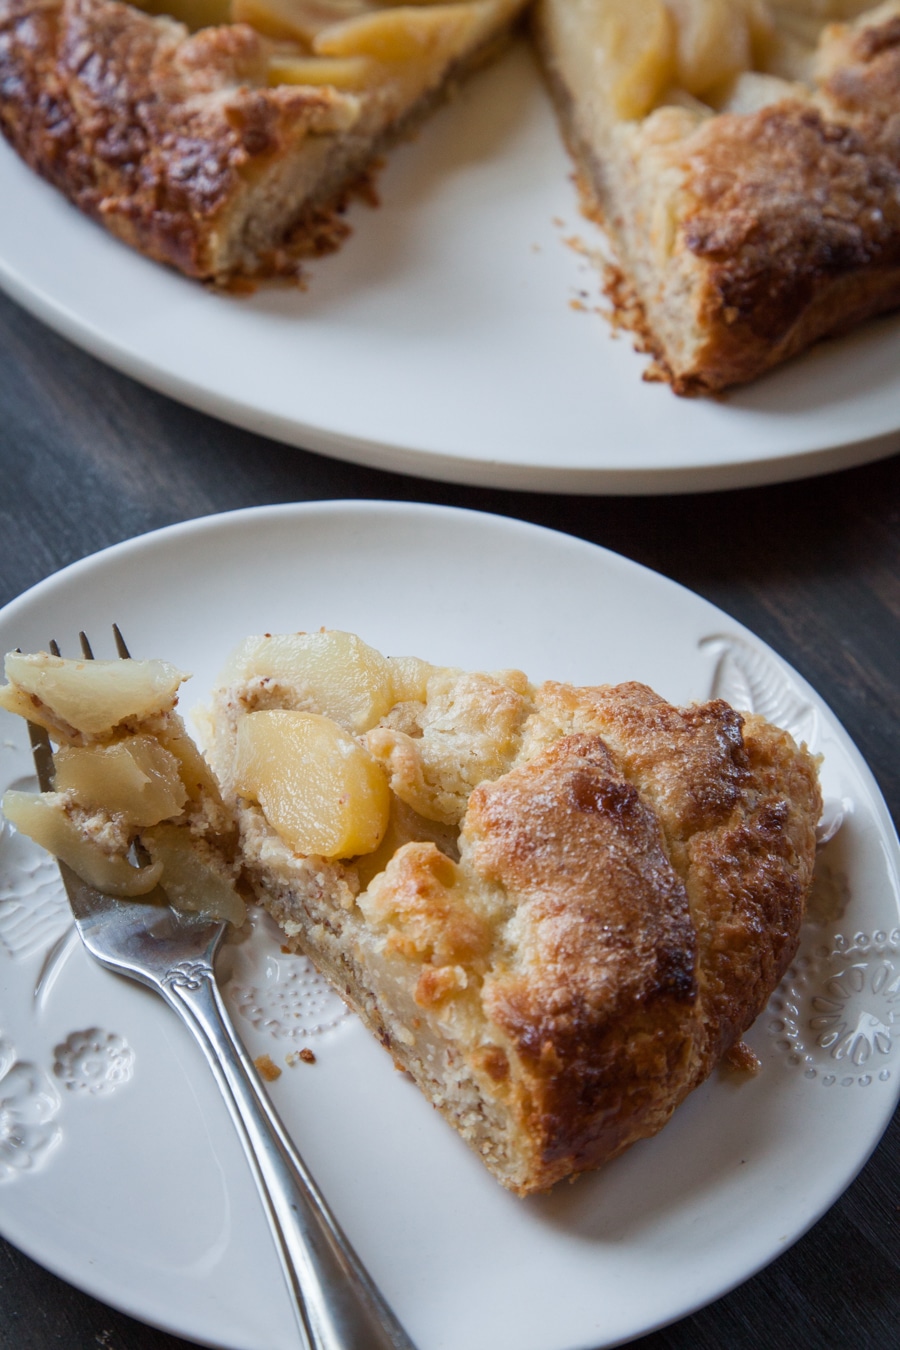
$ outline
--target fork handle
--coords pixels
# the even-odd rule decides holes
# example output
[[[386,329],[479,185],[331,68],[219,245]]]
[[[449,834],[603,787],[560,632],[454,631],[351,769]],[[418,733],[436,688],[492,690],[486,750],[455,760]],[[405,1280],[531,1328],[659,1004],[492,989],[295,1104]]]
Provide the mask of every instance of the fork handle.
[[[218,1080],[259,1187],[302,1334],[304,1350],[416,1350],[374,1284],[335,1219],[269,1101],[253,1065],[236,1034],[210,965],[193,965],[189,972],[173,973],[160,986],[161,993],[194,1034]]]

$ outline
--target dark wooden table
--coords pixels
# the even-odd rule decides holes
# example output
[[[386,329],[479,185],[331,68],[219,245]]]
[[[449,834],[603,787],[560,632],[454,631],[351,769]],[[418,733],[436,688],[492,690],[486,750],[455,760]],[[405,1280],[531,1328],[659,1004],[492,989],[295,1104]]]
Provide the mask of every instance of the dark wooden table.
[[[350,497],[446,503],[523,518],[605,545],[673,577],[729,611],[787,658],[824,695],[867,759],[896,815],[900,792],[900,458],[806,482],[723,494],[639,498],[561,497],[464,488],[368,470],[279,445],[182,407],[97,363],[0,296],[0,604],[64,565],[104,546],[176,521],[255,504]],[[897,1117],[858,1180],[813,1230],[768,1268],[711,1306],[636,1343],[644,1350],[758,1350],[762,1347],[820,1350],[824,1347],[887,1350],[900,1344],[900,1122]],[[6,1350],[172,1350],[187,1343],[131,1320],[50,1275],[7,1244],[0,1244],[0,1348]]]

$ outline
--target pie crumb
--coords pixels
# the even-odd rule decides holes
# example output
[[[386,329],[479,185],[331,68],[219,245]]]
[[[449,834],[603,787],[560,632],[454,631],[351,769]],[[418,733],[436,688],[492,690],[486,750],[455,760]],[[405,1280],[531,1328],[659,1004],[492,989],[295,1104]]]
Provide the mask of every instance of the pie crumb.
[[[254,1059],[254,1064],[261,1077],[267,1082],[273,1082],[281,1076],[282,1071],[272,1060],[268,1054],[264,1054]]]
[[[302,1062],[308,1064],[313,1064],[317,1062],[315,1054],[311,1049],[306,1047],[296,1052],[291,1052],[284,1058],[289,1067],[295,1067],[298,1062]]]
[[[751,1048],[743,1041],[739,1041],[729,1049],[724,1057],[724,1061],[728,1068],[753,1075],[759,1072],[761,1065],[759,1058]]]

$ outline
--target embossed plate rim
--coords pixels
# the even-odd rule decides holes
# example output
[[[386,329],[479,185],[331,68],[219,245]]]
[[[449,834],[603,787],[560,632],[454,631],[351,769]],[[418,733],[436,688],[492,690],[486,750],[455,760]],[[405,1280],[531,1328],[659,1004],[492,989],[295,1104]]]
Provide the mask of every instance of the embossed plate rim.
[[[708,1303],[777,1255],[827,1208],[862,1166],[893,1110],[900,1078],[892,1057],[889,1081],[843,1087],[807,1079],[762,1018],[752,1034],[765,1071],[745,1085],[717,1076],[695,1093],[658,1138],[638,1146],[602,1172],[526,1205],[502,1192],[352,1018],[343,1020],[317,1043],[316,1065],[285,1068],[271,1090],[343,1224],[422,1350],[561,1350],[620,1343]],[[134,650],[163,655],[194,669],[197,701],[229,644],[253,628],[351,626],[387,651],[419,650],[436,660],[486,667],[519,664],[535,675],[583,680],[640,678],[679,700],[706,696],[728,643],[737,666],[721,679],[767,682],[799,724],[811,709],[830,798],[852,801],[853,814],[830,848],[854,870],[885,860],[885,877],[835,929],[891,930],[898,925],[898,844],[871,773],[824,703],[790,667],[727,615],[675,583],[591,544],[515,520],[449,508],[378,502],[329,502],[259,508],[188,522],[113,547],[45,580],[0,613],[0,637],[8,646],[41,644],[51,630],[68,646],[78,624],[100,632],[123,594],[128,598],[127,637]],[[48,1055],[74,1032],[95,1028],[123,1037],[134,1052],[134,1076],[111,1093],[67,1093],[56,1078],[64,1139],[39,1167],[4,1186],[2,1228],[7,1237],[64,1277],[125,1310],[182,1335],[235,1350],[288,1350],[293,1330],[260,1216],[215,1092],[160,1004],[95,968],[76,949],[38,1012],[30,999],[40,955],[16,963],[0,951],[14,993],[4,1031],[23,1060],[51,1073]],[[251,1053],[276,1052],[271,1041],[247,1026]],[[5,761],[12,777],[25,773],[24,747]],[[203,1205],[185,1212],[188,1184],[200,1193]],[[120,1211],[123,1198],[143,1222],[127,1225]],[[763,665],[739,665],[746,642]],[[800,1121],[804,1148],[793,1145]],[[178,592],[177,607],[159,601]]]

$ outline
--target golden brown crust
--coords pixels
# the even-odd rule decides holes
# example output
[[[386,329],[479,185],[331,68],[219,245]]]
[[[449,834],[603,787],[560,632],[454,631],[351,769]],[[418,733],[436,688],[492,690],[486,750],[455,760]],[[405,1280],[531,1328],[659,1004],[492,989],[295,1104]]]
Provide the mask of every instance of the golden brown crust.
[[[324,131],[348,122],[346,100],[331,90],[253,87],[265,78],[261,38],[244,25],[204,30],[191,37],[182,25],[106,0],[0,0],[0,126],[21,156],[83,210],[143,252],[197,277],[217,274],[218,231],[227,231],[227,212],[260,169],[314,131]]]
[[[880,135],[829,120],[816,108],[787,101],[752,114],[720,116],[702,128],[687,148],[685,190],[691,201],[682,226],[683,245],[706,264],[697,314],[706,342],[694,358],[694,368],[673,372],[680,392],[721,388],[750,379],[821,338],[900,304],[900,166],[881,150]]]
[[[900,15],[889,17],[884,23],[864,26],[856,31],[834,37],[825,43],[820,71],[823,93],[833,107],[845,115],[864,118],[875,135],[896,133],[896,128],[890,125],[900,106]]]
[[[515,907],[518,944],[514,965],[485,979],[485,1012],[508,1039],[505,1056],[515,1066],[509,1085],[534,1156],[530,1190],[607,1160],[638,1139],[654,1133],[758,1016],[795,952],[811,875],[820,802],[813,763],[783,733],[754,717],[743,734],[741,717],[720,701],[677,710],[641,685],[594,690],[550,686],[552,702],[569,704],[570,721],[583,727],[520,768],[472,793],[463,832],[478,876],[502,888]]]
[[[721,822],[735,806],[746,780],[746,757],[743,745],[741,715],[720,699],[686,708],[676,708],[646,686],[637,682],[583,689],[548,681],[539,690],[539,707],[561,725],[571,726],[574,731],[601,734],[613,750],[628,777],[639,784],[663,820],[669,839],[675,842],[689,834]]]
[[[637,1120],[643,1133],[660,1128],[680,1098],[695,1036],[696,944],[685,889],[667,857],[657,817],[618,770],[600,737],[565,737],[536,760],[473,793],[465,829],[474,843],[473,864],[479,873],[515,897],[521,934],[515,969],[488,981],[484,995],[487,1014],[515,1046],[523,1128],[536,1155],[532,1185],[543,1186],[611,1157],[634,1138]]]

